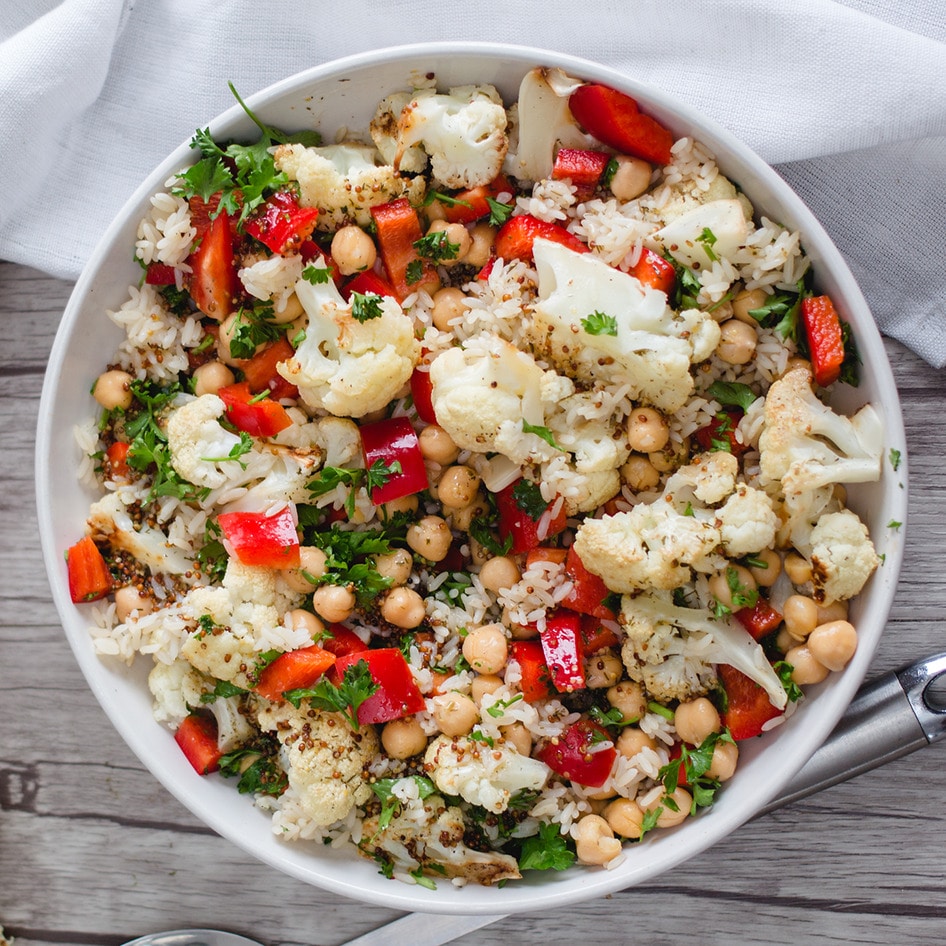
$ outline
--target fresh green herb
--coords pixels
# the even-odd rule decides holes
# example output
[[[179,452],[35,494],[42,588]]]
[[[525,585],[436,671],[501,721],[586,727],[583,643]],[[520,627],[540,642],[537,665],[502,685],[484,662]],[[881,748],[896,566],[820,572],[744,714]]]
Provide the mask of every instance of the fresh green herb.
[[[363,486],[369,492],[386,484],[392,476],[402,472],[399,460],[389,464],[378,458],[369,469],[354,469],[331,467],[323,467],[317,476],[307,484],[307,489],[314,498],[332,491],[340,485],[348,486],[350,490],[345,501],[345,508],[350,517],[355,512],[356,488]]]
[[[447,207],[452,207],[461,206],[467,208],[472,208],[472,204],[469,201],[457,198],[435,190],[429,190],[424,198],[423,205],[428,207],[435,200]]]
[[[712,428],[712,435],[710,439],[710,446],[712,451],[732,453],[732,443],[728,435],[734,430],[732,418],[726,411],[719,411],[715,416],[715,422]]]
[[[708,387],[706,395],[716,400],[723,406],[736,406],[746,411],[758,398],[754,391],[746,384],[735,382],[716,381]]]
[[[682,780],[681,775],[685,778],[692,796],[690,815],[695,814],[697,809],[711,805],[720,786],[719,781],[708,776],[716,746],[720,744],[734,742],[728,730],[712,733],[696,748],[681,742],[679,757],[671,761],[660,769],[658,775],[662,780],[668,796],[674,792]],[[665,797],[664,802],[674,810],[678,810],[670,797]]]
[[[532,424],[522,418],[522,429],[524,433],[536,435],[545,442],[555,449],[561,452],[566,452],[555,440],[553,434],[547,427]]]
[[[251,308],[242,307],[237,310],[233,321],[229,345],[230,353],[234,358],[247,359],[253,357],[259,346],[278,340],[283,334],[286,328],[274,321],[273,302],[259,302]]]
[[[309,265],[302,270],[302,278],[311,284],[316,285],[327,284],[330,280],[332,276],[332,272],[330,268],[326,266]]]
[[[777,291],[770,296],[763,306],[749,310],[748,314],[754,318],[762,327],[774,327],[779,335],[783,338],[799,342],[798,321],[802,299],[805,291],[805,280],[803,276],[796,285],[796,291]]]
[[[357,709],[379,689],[373,679],[367,662],[363,659],[347,667],[341,683],[337,686],[323,678],[313,688],[303,688],[286,691],[283,696],[297,709],[304,698],[318,708],[342,713],[356,732],[359,728]]]
[[[500,542],[494,536],[491,530],[493,524],[488,517],[477,517],[470,522],[469,535],[494,556],[507,555],[512,546],[512,535],[507,535],[504,541]]]
[[[644,812],[638,840],[642,839],[645,835],[656,827],[660,816],[663,812],[663,807],[659,806],[653,810]]]
[[[419,282],[423,275],[423,262],[419,259],[415,259],[408,262],[405,271],[406,282],[410,285]]]
[[[792,677],[794,670],[793,665],[783,660],[773,663],[773,668],[780,680],[790,702],[795,702],[803,696],[803,693],[799,686],[793,681]]]
[[[674,711],[663,705],[655,701],[650,701],[647,705],[648,711],[654,713],[672,721],[674,718]]]
[[[362,323],[373,319],[382,317],[383,313],[381,305],[382,297],[375,293],[363,293],[353,292],[350,298],[352,318]]]
[[[213,583],[219,583],[222,579],[228,563],[229,557],[220,538],[220,529],[216,522],[208,519],[206,529],[205,542],[197,552],[195,557],[203,572]]]
[[[327,530],[320,528],[305,532],[307,544],[315,545],[326,553],[326,572],[319,580],[320,584],[336,584],[350,587],[354,591],[359,608],[370,604],[380,592],[389,588],[393,579],[380,575],[372,558],[377,555],[386,554],[392,550],[391,541],[382,530],[342,531],[336,522]]]
[[[558,825],[542,823],[539,827],[538,835],[525,839],[519,861],[520,870],[565,870],[573,864],[576,856],[573,849],[573,842],[562,835]]]
[[[758,600],[758,590],[743,584],[740,578],[738,570],[732,566],[728,566],[725,573],[727,585],[729,589],[733,607],[736,610],[754,607]]]
[[[522,694],[518,694],[508,699],[500,699],[493,703],[488,707],[487,712],[492,717],[497,718],[502,717],[506,708],[523,699]]]
[[[589,712],[589,716],[601,725],[607,728],[622,728],[637,721],[637,717],[626,719],[620,708],[612,707],[606,711],[597,706],[592,706]]]
[[[611,157],[605,167],[600,180],[600,185],[603,187],[610,187],[612,181],[620,165],[616,158]]]
[[[696,239],[696,242],[701,243],[708,258],[712,262],[718,261],[719,257],[712,248],[717,243],[717,238],[710,228],[704,228],[701,233]]]
[[[888,522],[887,527],[894,530],[898,530],[902,526],[902,522],[897,520],[892,519]]]
[[[687,501],[683,514],[686,517],[695,517],[695,512],[691,501]]]
[[[524,478],[517,482],[512,491],[512,497],[517,508],[536,522],[547,509],[549,504],[543,498],[538,484]]]
[[[493,748],[495,744],[495,740],[491,737],[478,730],[474,730],[469,734],[468,738],[473,741],[482,743],[490,748]]]
[[[307,334],[305,329],[300,329],[292,338],[290,342],[293,348],[298,348],[305,339]]]
[[[754,555],[748,555],[741,559],[746,568],[756,568],[764,570],[768,568],[768,563]]]
[[[436,890],[436,885],[435,881],[426,875],[424,866],[421,866],[409,872],[410,876],[414,878],[418,886],[421,886],[432,890]]]
[[[670,255],[666,253],[662,255],[674,268],[676,278],[670,301],[673,308],[678,309],[684,309],[697,308],[699,295],[702,290],[702,285],[696,273],[687,266],[680,263]]]
[[[242,695],[248,692],[248,691],[228,681],[216,680],[214,689],[210,692],[202,693],[200,699],[202,703],[213,703],[219,698],[228,698]],[[210,617],[208,615],[203,615],[202,618]]]
[[[901,463],[902,455],[900,450],[894,448],[890,448],[889,453],[889,460],[891,467],[895,472],[898,471]]]
[[[242,747],[222,756],[220,760],[220,773],[226,777],[238,777],[237,789],[242,794],[262,794],[276,796],[281,795],[288,786],[288,779],[278,762],[279,743],[276,738],[269,734],[263,734],[250,745]]]
[[[218,628],[211,615],[205,613],[198,617],[197,622],[199,629],[197,633],[197,638],[202,639],[208,635],[212,634]]]
[[[163,297],[165,304],[172,313],[181,316],[189,314],[192,308],[190,302],[190,296],[186,289],[178,289],[174,284],[159,288],[159,294]],[[211,338],[211,345],[214,339],[211,335],[204,338]]]
[[[387,828],[400,809],[402,803],[393,792],[393,788],[400,779],[394,778],[382,778],[370,784],[373,791],[382,804],[378,825],[379,832]],[[433,783],[426,777],[416,776],[410,776],[418,786],[418,797],[423,800],[436,792]]]
[[[212,347],[215,343],[215,337],[209,333],[203,337],[201,341],[192,351],[193,354],[197,354],[202,353]]]
[[[853,387],[859,386],[861,360],[854,336],[849,324],[841,320],[842,343],[844,348],[844,358],[841,365],[839,380]]]
[[[590,335],[595,336],[605,335],[615,337],[618,335],[618,328],[617,319],[613,316],[596,310],[589,315],[581,319],[581,324],[585,332]]]
[[[373,858],[379,866],[379,873],[387,879],[393,879],[394,875],[394,867],[393,862],[388,855],[384,854],[381,850],[377,849],[372,854]],[[325,839],[330,841],[330,838]]]
[[[201,461],[212,463],[219,463],[231,461],[238,462],[242,469],[246,469],[248,464],[241,460],[241,457],[252,451],[253,443],[253,439],[246,431],[241,431],[239,435],[239,441],[234,445],[226,456],[218,457],[201,457]]]
[[[500,226],[506,222],[510,217],[515,209],[513,204],[504,203],[491,197],[487,197],[487,203],[490,209],[490,213],[488,223],[492,226]]]
[[[459,244],[451,241],[446,230],[438,230],[429,232],[414,242],[413,246],[420,256],[436,262],[440,261],[457,259],[460,248]]]

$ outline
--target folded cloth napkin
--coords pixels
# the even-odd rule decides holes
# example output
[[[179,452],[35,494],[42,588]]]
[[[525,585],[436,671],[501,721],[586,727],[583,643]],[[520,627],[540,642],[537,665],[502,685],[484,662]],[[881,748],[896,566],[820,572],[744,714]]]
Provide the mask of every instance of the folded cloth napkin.
[[[946,364],[946,271],[943,246],[946,203],[946,14],[940,0],[910,0],[894,5],[878,0],[584,0],[546,0],[539,7],[524,0],[480,0],[460,5],[407,0],[362,0],[350,3],[289,0],[61,0],[6,0],[0,42],[0,256],[70,279],[76,276],[104,229],[143,177],[172,149],[232,103],[226,79],[247,95],[301,69],[352,53],[404,43],[462,38],[542,46],[598,61],[669,92],[729,128],[782,174],[814,211],[846,257],[883,331],[901,340],[935,366]]]

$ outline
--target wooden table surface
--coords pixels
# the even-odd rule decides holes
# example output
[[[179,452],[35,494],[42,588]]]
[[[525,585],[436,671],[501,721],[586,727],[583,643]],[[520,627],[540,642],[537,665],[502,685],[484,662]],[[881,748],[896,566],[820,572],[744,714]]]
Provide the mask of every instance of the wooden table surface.
[[[71,284],[10,263],[0,263],[0,326],[5,339],[0,356],[0,502],[3,538],[0,549],[0,923],[19,946],[62,944],[115,946],[146,932],[192,926],[220,927],[257,938],[268,946],[338,944],[394,918],[397,912],[340,899],[275,872],[205,828],[153,779],[114,731],[86,685],[58,622],[41,559],[36,523],[33,472],[34,432],[46,358]],[[561,911],[513,917],[462,938],[468,946],[594,942],[661,944],[849,943],[886,944],[941,942],[946,916],[946,744],[939,744],[755,821],[720,844],[646,886]],[[910,449],[911,497],[906,560],[889,627],[871,667],[874,675],[946,648],[942,607],[946,601],[946,377],[897,343],[886,342],[902,397]]]

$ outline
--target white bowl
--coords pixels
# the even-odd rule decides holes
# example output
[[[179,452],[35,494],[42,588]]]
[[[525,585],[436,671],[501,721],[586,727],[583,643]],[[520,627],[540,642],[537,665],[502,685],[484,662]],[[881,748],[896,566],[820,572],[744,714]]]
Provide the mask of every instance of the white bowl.
[[[638,845],[627,845],[625,860],[613,870],[573,868],[563,872],[539,872],[501,889],[440,883],[436,892],[382,878],[373,861],[318,845],[280,842],[270,831],[270,819],[222,779],[198,777],[178,749],[169,731],[153,721],[144,660],[131,667],[95,655],[88,631],[87,608],[70,602],[62,554],[82,532],[91,496],[78,484],[72,426],[88,420],[94,407],[87,392],[108,354],[117,348],[121,332],[103,315],[107,308],[118,308],[141,273],[128,251],[149,199],[175,170],[194,161],[194,152],[184,142],[146,179],[125,206],[92,255],[72,294],[53,347],[41,402],[37,447],[37,487],[40,534],[53,593],[68,639],[91,688],[117,730],[157,779],[200,819],[222,835],[278,870],[345,896],[403,910],[456,913],[536,911],[592,898],[647,881],[719,840],[749,818],[780,790],[832,730],[865,674],[889,612],[902,556],[903,532],[885,528],[889,520],[906,520],[905,465],[894,475],[886,461],[881,482],[850,490],[851,505],[864,518],[885,561],[851,610],[859,631],[859,648],[848,668],[811,690],[796,715],[764,738],[742,746],[739,770],[712,808],[674,830],[653,833]],[[346,58],[295,75],[250,98],[248,104],[267,123],[278,128],[318,127],[328,141],[339,127],[365,129],[381,96],[408,86],[411,74],[435,72],[442,87],[483,81],[495,84],[507,101],[515,100],[521,76],[534,65],[558,66],[573,75],[621,88],[678,135],[693,135],[714,151],[723,172],[742,187],[759,212],[800,231],[821,291],[829,293],[842,315],[854,328],[863,363],[861,387],[843,391],[845,411],[870,401],[884,418],[887,444],[904,452],[904,434],[896,389],[878,331],[851,273],[818,222],[778,175],[723,128],[666,95],[600,65],[543,50],[491,44],[442,43],[387,49]],[[236,105],[209,124],[214,138],[252,140],[256,130]]]

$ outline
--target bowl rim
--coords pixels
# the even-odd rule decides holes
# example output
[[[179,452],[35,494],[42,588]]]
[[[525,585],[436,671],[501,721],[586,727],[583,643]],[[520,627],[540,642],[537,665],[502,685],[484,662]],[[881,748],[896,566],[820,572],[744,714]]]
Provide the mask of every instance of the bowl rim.
[[[107,716],[136,756],[175,797],[216,832],[269,865],[300,880],[354,899],[404,910],[441,913],[522,912],[583,901],[646,882],[726,837],[772,799],[831,732],[864,676],[879,639],[879,626],[844,671],[831,681],[827,710],[813,715],[803,731],[793,728],[790,752],[773,753],[768,780],[738,812],[725,808],[724,817],[709,818],[710,811],[686,824],[686,844],[645,842],[635,849],[645,853],[646,869],[584,871],[574,867],[567,878],[535,878],[501,889],[439,884],[436,896],[419,887],[381,881],[368,888],[345,879],[329,860],[319,871],[286,851],[295,845],[281,844],[277,852],[259,850],[227,813],[168,771],[159,769],[146,750],[147,741],[122,713],[116,690],[92,648],[86,621],[69,599],[62,570],[62,554],[48,501],[57,473],[50,452],[59,382],[67,362],[70,345],[90,293],[128,218],[178,168],[190,163],[189,142],[183,142],[154,168],[131,195],[99,241],[75,285],[53,344],[41,395],[36,446],[37,511],[43,555],[57,610],[81,670]],[[255,111],[276,98],[352,72],[414,61],[449,57],[482,61],[499,60],[527,69],[535,65],[555,66],[585,79],[609,84],[644,100],[648,113],[671,116],[670,124],[691,128],[727,166],[735,161],[767,190],[769,200],[792,207],[791,225],[802,231],[803,244],[817,272],[827,271],[842,287],[844,305],[856,319],[859,347],[885,400],[886,443],[901,449],[900,488],[886,488],[885,508],[905,524],[907,495],[906,445],[899,399],[881,338],[862,294],[842,256],[811,211],[772,168],[720,124],[663,91],[627,76],[619,70],[560,52],[517,44],[434,42],[375,49],[323,63],[278,81],[244,99]],[[872,625],[887,619],[902,559],[904,529],[889,547],[881,581],[876,575],[872,595],[880,599],[883,617],[871,616]],[[216,136],[246,120],[240,105],[234,105],[208,123]],[[312,865],[323,863],[316,854],[308,853]],[[714,809],[721,809],[729,789]]]

